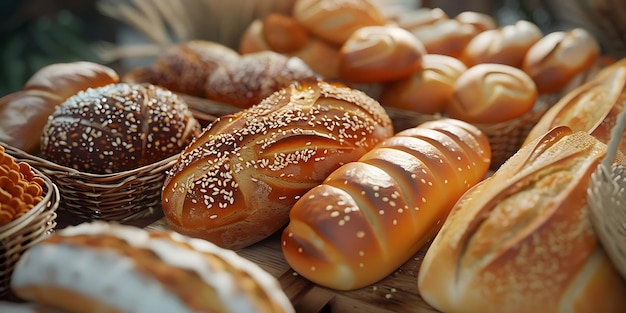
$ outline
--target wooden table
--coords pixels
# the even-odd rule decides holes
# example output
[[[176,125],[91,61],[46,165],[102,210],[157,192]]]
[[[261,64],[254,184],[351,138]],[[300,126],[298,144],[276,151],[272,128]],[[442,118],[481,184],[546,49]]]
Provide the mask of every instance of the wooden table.
[[[293,271],[284,259],[280,245],[280,231],[275,235],[249,247],[237,251],[238,254],[254,262],[269,273],[277,278],[287,295],[291,300],[298,313],[346,312],[381,313],[437,313],[438,311],[429,306],[417,293],[417,274],[421,260],[426,250],[426,247],[421,250],[393,274],[379,282],[367,287],[351,291],[337,291],[318,286]],[[160,210],[154,210],[154,214],[126,223],[127,224],[152,230],[160,230],[168,228]],[[81,221],[65,215],[60,210],[57,220],[59,229],[80,223]],[[13,295],[8,295],[0,300],[19,301]]]

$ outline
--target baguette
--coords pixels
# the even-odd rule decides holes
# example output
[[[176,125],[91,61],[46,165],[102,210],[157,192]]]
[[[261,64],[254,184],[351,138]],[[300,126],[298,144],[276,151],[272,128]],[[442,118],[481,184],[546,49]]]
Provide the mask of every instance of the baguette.
[[[402,131],[381,143],[355,162],[347,163],[330,174],[323,183],[307,192],[290,210],[290,222],[282,234],[282,249],[286,260],[296,272],[315,283],[330,288],[341,290],[352,290],[377,282],[392,273],[434,237],[456,200],[471,186],[483,179],[490,165],[490,149],[487,137],[473,125],[457,120],[443,119],[424,123],[414,128]]]
[[[521,148],[489,178],[471,189],[460,199],[426,253],[418,273],[418,292],[428,304],[443,312],[500,312],[515,313],[538,312],[626,312],[626,285],[599,244],[588,215],[586,192],[590,177],[605,154],[606,145],[584,132],[574,132],[566,126],[559,126]],[[620,155],[617,161],[626,165],[624,156]]]

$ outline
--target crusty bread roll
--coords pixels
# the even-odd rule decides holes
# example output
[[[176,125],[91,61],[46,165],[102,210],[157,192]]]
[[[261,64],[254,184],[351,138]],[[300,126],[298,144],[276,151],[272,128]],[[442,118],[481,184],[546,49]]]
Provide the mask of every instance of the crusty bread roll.
[[[243,55],[244,54],[253,53],[261,51],[271,50],[264,36],[263,31],[263,19],[255,19],[247,26],[243,33],[239,41],[238,52]]]
[[[172,46],[167,49],[160,55],[152,66],[135,68],[124,76],[123,81],[129,83],[149,83],[163,87],[172,91],[194,96],[203,96],[205,92],[204,86],[209,75],[223,64],[233,63],[238,61],[239,56],[238,52],[222,44],[216,42],[203,40],[192,40],[179,43]]]
[[[285,55],[269,50],[242,55],[237,62],[230,62],[215,69],[208,78],[204,87],[206,98],[218,101],[242,108],[247,108],[258,103],[276,91],[292,83],[304,80],[317,80],[317,74],[301,59]]]
[[[157,162],[180,152],[200,131],[199,123],[193,116],[186,103],[172,92],[161,87],[148,84],[137,84],[117,83],[82,91],[66,100],[50,116],[41,136],[41,156],[54,163],[88,173],[114,173],[137,168]]]
[[[422,59],[422,67],[406,78],[390,82],[383,87],[379,100],[382,105],[425,114],[443,113],[445,107],[449,106],[453,98],[455,82],[461,74],[467,70],[467,67],[460,61],[454,57],[434,54],[425,54]]]
[[[268,237],[287,223],[289,209],[301,195],[324,180],[327,175],[342,164],[356,160],[378,143],[393,134],[391,121],[381,105],[360,91],[339,85],[319,81],[294,84],[284,88],[268,97],[259,104],[231,115],[221,117],[207,128],[181,155],[166,178],[162,195],[163,212],[171,228],[184,234],[209,240],[223,247],[234,249],[246,247]]]
[[[426,25],[431,25],[437,22],[447,20],[450,18],[445,11],[440,8],[433,8],[422,7],[412,10],[406,10],[398,14],[398,15],[394,22],[400,27],[411,31],[419,27]]]
[[[11,287],[15,294],[22,299],[66,312],[271,312],[296,312],[275,278],[255,264],[232,251],[220,248],[206,241],[188,238],[177,233],[165,231],[151,231],[115,223],[91,222],[63,229],[30,248],[18,262],[11,280]]]
[[[339,79],[339,73],[340,48],[327,42],[315,37],[310,37],[306,45],[301,49],[293,52],[288,55],[296,57],[301,59],[316,73],[326,80]]]
[[[487,14],[481,12],[471,11],[463,11],[454,17],[454,19],[464,24],[472,25],[475,29],[477,34],[487,30],[489,30],[497,28],[497,23],[493,17]]]
[[[278,13],[271,13],[262,18],[263,24],[263,35],[270,49],[276,52],[283,53],[290,53],[302,49],[308,41],[309,35],[307,29],[298,22],[291,16]]]
[[[586,83],[564,95],[556,104],[549,108],[530,131],[523,144],[526,144],[541,136],[550,129],[560,125],[565,125],[576,131],[585,131],[604,143],[608,143],[611,135],[611,131],[617,122],[617,116],[625,109],[626,99],[626,59],[622,59],[600,71],[596,76]],[[626,154],[626,140],[622,140],[619,146],[619,150]]]
[[[366,0],[295,0],[292,14],[296,21],[297,21],[313,34],[319,38],[335,45],[340,46],[344,43],[353,32],[360,28],[368,26],[381,26],[385,24],[385,19],[377,6]]]
[[[463,23],[455,19],[446,19],[431,24],[425,25],[415,28],[411,31],[423,44],[427,52],[433,54],[438,54],[451,56],[457,58],[461,57],[465,48],[468,44],[478,33],[477,28],[472,25]]]
[[[585,132],[574,132],[563,125],[553,129],[524,146],[490,177],[463,195],[427,251],[418,273],[418,287],[420,296],[430,305],[443,312],[500,312],[515,313],[538,312],[626,312],[626,284],[613,266],[597,240],[588,215],[586,200],[586,191],[590,177],[605,154],[606,146]],[[622,154],[620,164],[626,164]]]
[[[519,68],[522,66],[523,60],[527,52],[531,46],[543,37],[542,30],[535,24],[526,20],[521,20],[513,24],[506,25],[493,29],[484,31],[478,34],[468,42],[460,58],[468,67],[482,63],[496,63],[508,65]]]
[[[339,58],[339,77],[351,83],[363,83],[386,82],[407,77],[421,67],[422,57],[426,52],[424,46],[415,36],[405,29],[394,26],[368,26],[356,30],[341,47]]]
[[[531,46],[526,54],[521,68],[535,81],[539,93],[543,94],[557,92],[565,86],[576,76],[592,66],[600,54],[600,47],[596,39],[587,31],[581,28],[576,28],[566,31],[558,31],[548,34]]]
[[[502,122],[516,118],[532,110],[537,98],[537,89],[533,81],[526,73],[519,69],[508,65],[491,63],[483,63],[471,67],[461,74],[455,82],[453,99],[445,109],[448,116],[473,123],[490,124]]]
[[[11,93],[0,98],[0,141],[29,153],[33,154],[38,152],[40,144],[40,138],[45,124],[56,107],[68,98],[82,90],[99,87],[120,81],[118,75],[112,68],[92,62],[80,61],[68,63],[56,63],[45,66],[33,74],[25,84],[22,90]]]
[[[307,192],[290,210],[290,222],[282,234],[283,253],[290,266],[302,276],[320,285],[334,289],[347,290],[357,289],[376,282],[389,275],[409,259],[427,242],[432,239],[457,199],[470,187],[484,178],[490,163],[490,148],[486,135],[473,125],[457,120],[443,119],[424,123],[416,127],[399,132],[393,137],[385,140],[357,161],[348,163],[334,171],[319,185]]]

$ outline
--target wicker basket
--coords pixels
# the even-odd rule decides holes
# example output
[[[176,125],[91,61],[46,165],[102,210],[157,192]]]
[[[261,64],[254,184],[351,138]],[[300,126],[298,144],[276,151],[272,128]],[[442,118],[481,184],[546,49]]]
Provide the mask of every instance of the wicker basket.
[[[61,211],[84,220],[106,220],[123,222],[151,215],[161,204],[161,191],[165,178],[166,172],[177,161],[178,155],[174,155],[158,162],[131,170],[109,174],[96,174],[83,172],[57,164],[10,146],[0,143],[8,153],[16,158],[24,160],[47,175],[58,186],[61,196]]]
[[[504,162],[519,150],[530,131],[543,115],[561,96],[555,94],[539,98],[531,111],[515,119],[504,122],[492,124],[476,124],[474,125],[486,134],[489,140],[492,152],[491,169],[496,169],[501,166]],[[414,127],[424,122],[441,118],[445,115],[438,114],[432,115],[428,114],[424,114],[388,107],[386,109],[393,122],[396,132],[408,128]]]
[[[0,227],[0,297],[10,292],[10,279],[16,263],[24,252],[33,245],[53,232],[56,226],[57,209],[60,202],[60,196],[58,188],[51,180],[36,169],[32,168],[36,175],[43,178],[45,182],[44,191],[45,195],[41,202],[36,205],[24,215],[6,225]]]

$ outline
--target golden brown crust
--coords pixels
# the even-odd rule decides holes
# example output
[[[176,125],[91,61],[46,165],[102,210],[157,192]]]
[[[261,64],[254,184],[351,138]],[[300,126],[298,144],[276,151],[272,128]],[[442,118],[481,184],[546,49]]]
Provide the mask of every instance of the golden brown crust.
[[[610,312],[620,312],[626,308],[624,296],[626,285],[614,269],[597,241],[587,214],[586,189],[590,176],[605,153],[606,146],[584,132],[574,132],[563,126],[554,129],[522,148],[490,177],[463,195],[449,216],[424,257],[418,276],[419,293],[431,305],[444,312],[535,312],[540,311],[563,312],[595,312],[594,304],[608,304]],[[601,295],[589,287],[602,289]],[[602,285],[596,280],[602,276]]]
[[[237,62],[228,63],[216,69],[209,77],[204,88],[206,98],[218,101],[242,108],[248,108],[260,102],[274,92],[295,82],[307,80],[317,80],[317,75],[304,61],[296,57],[292,57],[269,50],[242,55]]]
[[[484,31],[493,29],[497,28],[497,24],[494,18],[487,14],[479,12],[471,11],[463,11],[454,17],[454,19],[464,24],[472,25],[475,29],[477,34]]]
[[[433,54],[425,54],[422,60],[422,67],[410,76],[406,78],[391,82],[383,87],[379,100],[382,105],[427,114],[443,113],[445,107],[449,106],[453,98],[455,82],[458,78],[467,68],[462,62],[455,58],[449,56]]]
[[[414,10],[406,11],[400,13],[394,22],[399,26],[410,31],[423,26],[427,25],[431,25],[437,22],[446,20],[450,19],[446,12],[440,8],[428,8],[424,7],[422,8],[418,8]]]
[[[617,116],[623,111],[626,98],[626,60],[621,60],[605,68],[596,75],[592,80],[569,92],[564,96],[544,114],[528,134],[524,144],[534,140],[557,125],[565,125],[576,131],[584,131],[591,134],[603,143],[608,143],[611,134],[611,130],[617,122]],[[626,141],[623,140],[618,149],[626,154]]]
[[[49,161],[85,172],[94,173],[113,173],[137,168],[157,162],[178,153],[199,133],[200,127],[183,100],[168,90],[149,84],[133,84],[119,83],[86,90],[71,97],[56,109],[44,127],[41,142],[41,155]]]
[[[427,53],[423,45],[413,34],[402,28],[394,26],[371,26],[360,28],[351,35],[341,48],[339,59],[339,74],[341,78],[351,83],[362,83],[385,82],[395,80],[408,76],[421,67],[422,56]]]
[[[428,241],[434,236],[458,197],[472,185],[482,180],[489,166],[490,160],[489,142],[482,132],[470,124],[456,120],[444,119],[425,123],[417,127],[400,132],[393,137],[385,140],[357,161],[346,164],[331,173],[323,182],[306,193],[291,209],[289,226],[282,233],[282,247],[286,260],[295,271],[317,284],[334,289],[349,290],[360,288],[386,277],[412,256]]]
[[[3,96],[0,100],[0,141],[29,153],[38,153],[41,134],[49,116],[54,112],[55,108],[67,99],[82,90],[89,88],[94,88],[118,82],[119,78],[117,73],[112,69],[106,66],[90,62],[81,61],[68,63],[56,63],[43,67],[33,74],[25,84],[22,90]]]
[[[241,54],[255,53],[260,51],[271,50],[267,42],[264,37],[263,32],[263,19],[255,19],[250,23],[244,31],[240,39],[238,48],[238,52]]]
[[[596,39],[587,31],[581,28],[577,28],[566,31],[559,31],[548,34],[531,46],[526,54],[521,68],[530,75],[537,85],[538,91],[541,94],[556,92],[561,89],[577,75],[590,68],[599,56],[600,52],[600,48]]]
[[[288,15],[277,13],[270,13],[262,19],[263,22],[262,33],[269,48],[273,51],[281,53],[291,53],[301,49],[306,45],[309,39],[308,31],[292,17]]]
[[[519,68],[522,66],[523,60],[526,53],[531,46],[544,36],[538,26],[531,22],[521,20],[513,24],[504,26],[494,29],[484,31],[478,34],[468,42],[460,58],[468,67],[482,63],[496,63],[508,65]]]
[[[308,190],[318,184],[333,170],[341,164],[357,159],[381,140],[392,135],[391,121],[382,107],[375,101],[360,91],[319,81],[321,82],[304,82],[284,88],[265,99],[259,104],[232,115],[222,117],[205,130],[183,153],[167,178],[164,185],[162,203],[166,218],[173,229],[185,234],[206,239],[224,247],[235,249],[250,245],[271,235],[287,222],[288,212],[295,201]]]
[[[139,68],[133,70],[124,76],[123,81],[130,83],[148,83],[160,86],[173,91],[195,96],[203,96],[205,83],[210,74],[222,65],[238,61],[239,56],[238,52],[222,44],[210,41],[198,40],[193,40],[177,44],[169,48],[162,54],[157,59],[156,63],[150,67]]]
[[[537,89],[532,79],[520,69],[507,65],[491,63],[485,63],[473,66],[469,68],[459,76],[455,83],[453,99],[445,109],[446,113],[451,117],[474,123],[487,124],[498,123],[516,118],[532,110],[537,98]]]
[[[415,28],[411,31],[423,44],[428,53],[445,55],[460,58],[465,48],[468,44],[478,33],[477,29],[472,25],[462,23],[455,19],[446,19],[431,24],[425,25]]]
[[[293,17],[302,25],[313,34],[319,38],[335,45],[341,46],[353,32],[360,28],[368,26],[380,26],[385,24],[385,19],[377,7],[367,0],[298,0],[294,2]]]

